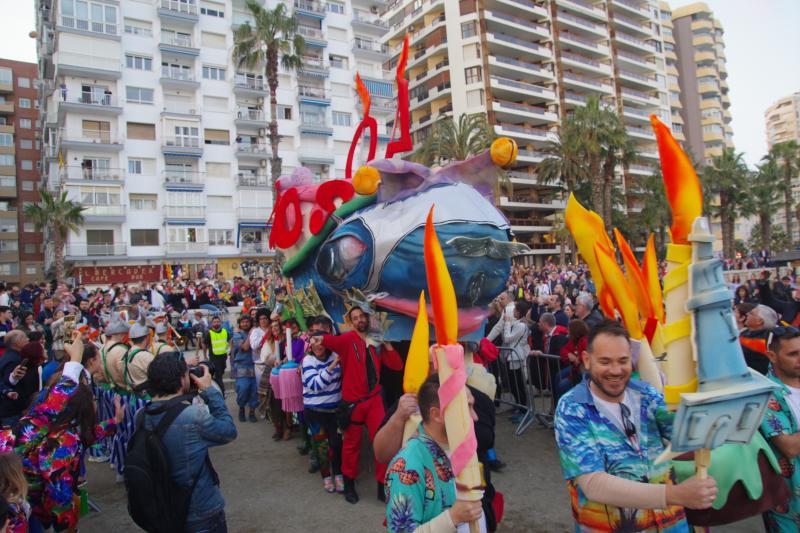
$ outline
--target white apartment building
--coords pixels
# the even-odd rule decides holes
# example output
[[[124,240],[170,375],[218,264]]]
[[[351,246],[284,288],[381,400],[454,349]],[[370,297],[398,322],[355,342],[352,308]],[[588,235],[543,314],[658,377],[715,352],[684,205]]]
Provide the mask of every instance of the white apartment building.
[[[241,70],[232,59],[233,29],[250,18],[242,0],[37,0],[39,61],[43,82],[42,98],[43,180],[51,190],[63,190],[86,207],[84,226],[67,240],[66,257],[79,276],[93,266],[92,277],[113,276],[117,266],[181,265],[183,272],[212,274],[216,268],[231,276],[269,256],[267,222],[273,200],[269,182],[270,147],[266,135],[270,111],[264,72]],[[373,95],[372,114],[379,120],[381,151],[387,141],[385,121],[392,113],[393,81],[384,76],[382,63],[389,58],[379,40],[387,28],[376,15],[382,7],[380,0],[327,1],[297,0],[287,6],[297,15],[307,45],[299,72],[281,71],[278,95],[283,175],[304,164],[321,180],[343,177],[347,151],[361,115],[354,87],[354,73],[358,70]]]
[[[406,31],[411,34],[409,68],[412,127],[415,143],[424,140],[439,117],[458,117],[465,113],[485,113],[496,134],[515,138],[520,148],[515,169],[510,173],[514,191],[512,197],[501,196],[496,203],[508,217],[517,239],[533,248],[533,262],[559,252],[553,232],[554,215],[566,206],[560,183],[544,183],[537,178],[536,167],[544,158],[541,148],[555,136],[561,122],[571,110],[583,105],[591,94],[618,113],[637,146],[641,159],[629,166],[627,174],[619,173],[620,184],[626,188],[628,210],[642,210],[635,183],[637,176],[650,175],[658,157],[655,139],[649,124],[649,115],[654,112],[671,125],[661,13],[655,0],[483,0],[397,0],[390,4],[384,16],[390,27],[384,39],[391,48],[394,66]]]

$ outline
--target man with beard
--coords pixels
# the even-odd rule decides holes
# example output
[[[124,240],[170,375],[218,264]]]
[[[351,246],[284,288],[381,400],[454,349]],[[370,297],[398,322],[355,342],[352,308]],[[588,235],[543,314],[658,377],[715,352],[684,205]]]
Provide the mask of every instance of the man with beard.
[[[349,425],[343,429],[342,470],[345,488],[344,493],[347,501],[354,504],[358,502],[358,496],[355,489],[355,480],[358,474],[361,443],[362,427],[366,426],[371,442],[385,416],[385,410],[379,382],[382,363],[393,370],[401,370],[403,366],[402,358],[388,344],[384,344],[380,354],[374,345],[367,343],[370,310],[355,306],[348,311],[346,318],[353,329],[341,335],[331,335],[311,336],[310,341],[311,345],[320,344],[339,355],[342,372],[342,400],[339,409],[350,409]],[[375,478],[378,484],[378,499],[385,500],[383,481],[384,482],[387,464],[375,460]]]
[[[587,350],[581,355],[589,373],[586,379],[563,396],[558,404],[555,420],[556,437],[564,476],[567,482],[577,531],[690,532],[683,507],[705,509],[711,506],[717,494],[716,482],[712,478],[704,479],[693,477],[676,486],[669,461],[656,465],[655,460],[665,449],[664,440],[670,440],[674,416],[667,412],[662,396],[650,385],[630,378],[633,370],[629,333],[615,321],[605,320],[589,332]]]

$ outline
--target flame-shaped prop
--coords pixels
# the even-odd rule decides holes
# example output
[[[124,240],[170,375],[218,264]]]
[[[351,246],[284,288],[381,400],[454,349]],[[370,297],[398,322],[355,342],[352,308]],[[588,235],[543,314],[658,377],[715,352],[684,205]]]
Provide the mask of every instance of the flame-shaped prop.
[[[403,48],[398,63],[396,73],[396,80],[398,92],[397,97],[398,106],[396,112],[394,127],[392,134],[392,140],[387,146],[385,154],[385,158],[391,158],[394,154],[409,151],[413,149],[413,143],[410,132],[410,121],[409,106],[410,102],[409,93],[409,83],[405,76],[405,70],[408,58],[409,38],[408,33],[404,39]],[[394,141],[394,135],[398,128],[399,123],[400,138]]]
[[[356,90],[359,95],[362,105],[365,114],[355,132],[350,146],[346,163],[345,176],[348,181],[352,176],[352,166],[356,148],[365,128],[369,129],[370,135],[369,140],[370,144],[367,162],[371,161],[375,156],[377,148],[377,123],[375,118],[370,115],[370,111],[371,103],[369,91],[361,79],[359,73],[356,73]]]

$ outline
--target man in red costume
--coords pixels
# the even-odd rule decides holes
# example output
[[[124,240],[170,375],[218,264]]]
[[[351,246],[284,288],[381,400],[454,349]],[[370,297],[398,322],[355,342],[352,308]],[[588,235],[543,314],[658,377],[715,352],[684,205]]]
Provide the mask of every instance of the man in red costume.
[[[358,503],[358,496],[355,489],[355,483],[358,473],[362,427],[366,426],[371,442],[385,416],[385,410],[379,382],[381,363],[393,370],[401,370],[403,366],[402,358],[388,343],[384,343],[380,352],[373,346],[368,345],[366,341],[369,328],[369,309],[365,310],[358,306],[354,306],[348,312],[346,317],[353,329],[340,335],[326,335],[311,337],[311,344],[321,343],[326,348],[338,354],[342,372],[342,400],[339,410],[353,409],[343,436],[342,469],[345,485],[345,497],[348,503]],[[378,496],[381,500],[385,499],[383,486],[387,465],[375,461],[375,477],[378,483]]]

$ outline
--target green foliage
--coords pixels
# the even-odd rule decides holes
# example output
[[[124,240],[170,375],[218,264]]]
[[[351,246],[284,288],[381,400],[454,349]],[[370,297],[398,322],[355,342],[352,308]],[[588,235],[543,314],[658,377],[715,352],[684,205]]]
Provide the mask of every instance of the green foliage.
[[[747,244],[750,250],[759,250],[766,249],[772,251],[778,251],[790,249],[791,244],[786,234],[781,228],[773,227],[770,233],[770,240],[766,241],[763,237],[763,227],[759,221],[753,226],[751,234]],[[738,244],[740,243],[743,245],[742,241],[737,240],[737,251],[739,251]],[[749,252],[745,251],[744,256]]]
[[[462,114],[457,122],[450,118],[443,118],[434,123],[431,131],[422,144],[411,156],[412,161],[429,166],[443,165],[455,161],[462,161],[479,154],[489,148],[496,135],[483,114]]]
[[[46,229],[48,235],[52,238],[55,249],[55,273],[57,282],[62,282],[64,275],[63,252],[64,244],[70,232],[77,233],[84,222],[84,217],[82,213],[86,208],[80,204],[67,199],[67,193],[53,194],[45,188],[40,188],[39,192],[41,199],[39,203],[26,203],[23,209],[25,218],[33,223],[38,231]]]
[[[719,217],[722,229],[723,253],[725,257],[734,257],[734,228],[736,219],[751,210],[749,206],[748,181],[750,174],[745,165],[742,153],[737,153],[731,148],[725,148],[721,155],[713,157],[710,165],[704,167],[700,174],[704,197],[709,200],[707,215],[711,217]]]

